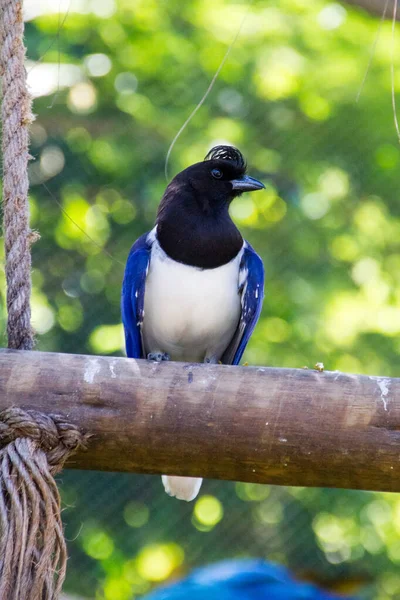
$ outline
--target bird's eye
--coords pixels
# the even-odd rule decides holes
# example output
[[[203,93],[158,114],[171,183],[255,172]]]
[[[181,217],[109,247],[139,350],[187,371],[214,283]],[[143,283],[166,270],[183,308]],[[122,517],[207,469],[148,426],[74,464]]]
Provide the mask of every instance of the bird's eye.
[[[213,177],[217,179],[221,179],[223,175],[222,171],[220,169],[214,168],[216,169],[212,169],[211,173]]]

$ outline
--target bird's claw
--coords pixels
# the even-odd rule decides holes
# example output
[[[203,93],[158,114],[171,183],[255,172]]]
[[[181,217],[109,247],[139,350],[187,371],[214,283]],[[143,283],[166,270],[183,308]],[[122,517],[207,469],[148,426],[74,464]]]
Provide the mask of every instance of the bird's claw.
[[[206,364],[217,364],[218,362],[215,356],[205,357],[204,362]]]
[[[167,361],[171,360],[169,354],[160,352],[155,352],[153,353],[149,353],[147,356],[147,360],[152,361],[159,362],[159,363],[163,361]]]

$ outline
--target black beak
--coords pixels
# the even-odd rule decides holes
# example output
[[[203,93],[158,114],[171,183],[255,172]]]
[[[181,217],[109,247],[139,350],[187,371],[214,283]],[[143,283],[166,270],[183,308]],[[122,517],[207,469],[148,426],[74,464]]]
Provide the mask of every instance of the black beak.
[[[259,190],[265,188],[264,184],[252,177],[246,175],[239,179],[231,180],[233,190],[240,191],[250,191]]]

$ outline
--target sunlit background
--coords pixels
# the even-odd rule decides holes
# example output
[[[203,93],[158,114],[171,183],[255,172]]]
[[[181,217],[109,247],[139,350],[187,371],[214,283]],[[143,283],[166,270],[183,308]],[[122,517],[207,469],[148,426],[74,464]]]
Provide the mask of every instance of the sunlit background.
[[[239,37],[208,99],[178,141],[171,156],[170,174],[203,158],[213,144],[224,141],[237,145],[247,157],[251,174],[266,182],[266,191],[238,199],[232,206],[232,217],[264,259],[267,275],[267,294],[261,319],[244,357],[251,364],[312,368],[320,360],[327,369],[396,377],[400,367],[400,218],[399,185],[400,154],[391,107],[390,68],[394,56],[395,88],[400,98],[400,33],[393,42],[390,21],[383,24],[360,100],[356,102],[380,20],[347,5],[321,0],[254,0]],[[157,205],[165,187],[164,162],[170,141],[203,94],[242,21],[247,4],[230,0],[25,0],[28,81],[35,99],[30,168],[32,225],[42,236],[33,249],[33,318],[39,350],[123,355],[119,300],[124,261],[135,238],[152,227]],[[356,591],[376,600],[400,599],[400,495],[206,482],[194,504],[179,503],[164,495],[159,477],[69,471],[60,477],[70,558],[65,592],[71,597],[101,600],[129,600],[199,564],[226,557],[253,555],[286,564],[297,574],[343,592]]]

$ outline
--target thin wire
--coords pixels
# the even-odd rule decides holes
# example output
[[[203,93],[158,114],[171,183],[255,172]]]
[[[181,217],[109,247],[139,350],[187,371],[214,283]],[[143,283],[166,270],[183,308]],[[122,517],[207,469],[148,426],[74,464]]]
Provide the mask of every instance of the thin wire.
[[[185,121],[173,139],[168,150],[165,161],[165,175],[167,182],[169,178],[168,173],[168,165],[170,156],[176,142],[189,123],[204,103],[212,89],[227,59],[239,36],[254,0],[250,0],[249,4],[245,12],[239,27],[222,60],[209,85],[203,96],[197,105]]]
[[[41,63],[46,55],[51,49],[59,38],[60,31],[62,30],[65,24],[67,18],[69,14],[71,4],[71,0],[69,0],[69,2],[66,13],[64,15],[62,22],[59,21],[59,25],[57,33],[54,37],[49,45],[44,52],[28,71],[27,74],[29,75],[37,65]]]
[[[59,207],[64,215],[69,219],[69,221],[73,223],[77,229],[81,231],[92,243],[110,258],[117,263],[125,267],[124,263],[123,263],[117,259],[97,242],[82,228],[73,220],[67,212],[62,205],[44,182],[42,182],[43,187],[44,187],[49,195]]]
[[[393,10],[392,33],[392,49],[391,72],[391,92],[393,112],[395,126],[399,142],[400,142],[400,129],[397,114],[396,100],[395,89],[395,81],[394,60],[395,38],[395,30],[396,18],[397,14],[398,0],[395,0]]]
[[[188,117],[175,136],[171,143],[167,153],[165,164],[165,175],[168,182],[168,164],[170,155],[177,140],[188,124],[204,103],[212,89],[227,59],[239,36],[254,0],[250,0],[249,4],[246,10],[239,27],[222,60],[209,85],[205,93],[198,104]],[[45,183],[41,183],[49,195],[59,207],[68,220],[79,230],[99,249],[115,262],[124,267],[124,263],[115,258],[97,242],[81,227],[73,220]],[[70,3],[68,9],[61,23],[59,10],[59,24],[57,36],[48,48],[45,53],[49,50],[57,39],[59,45],[60,31],[66,20],[70,7]],[[57,91],[49,108],[53,106],[55,98],[58,92]],[[59,69],[60,67],[60,49],[59,51]],[[39,60],[32,68],[38,64]],[[42,60],[44,55],[39,59]]]
[[[389,0],[386,0],[383,12],[381,16],[380,21],[376,35],[371,49],[367,66],[360,86],[356,98],[356,102],[358,102],[367,79],[368,74],[374,57],[376,48],[380,35],[384,20],[385,20],[386,14],[388,8]]]
[[[47,108],[52,108],[56,97],[59,92],[60,72],[60,33],[65,23],[70,11],[71,2],[70,0],[65,14],[61,22],[61,0],[59,3],[58,22],[58,29],[57,34],[40,58],[32,67],[29,71],[28,74],[42,61],[44,57],[57,41],[58,43],[58,88],[49,107]],[[104,248],[97,242],[82,228],[77,224],[67,212],[62,205],[44,182],[41,183],[51,198],[59,207],[66,218],[79,230],[87,237],[87,239],[111,259],[118,264],[124,267],[125,265]]]
[[[59,0],[58,24],[57,40],[58,48],[58,57],[57,80],[57,89],[53,96],[50,106],[48,106],[49,109],[53,108],[56,99],[59,93],[60,89],[60,65],[61,61],[60,54],[60,39],[61,33],[60,35],[61,29],[61,0]]]

